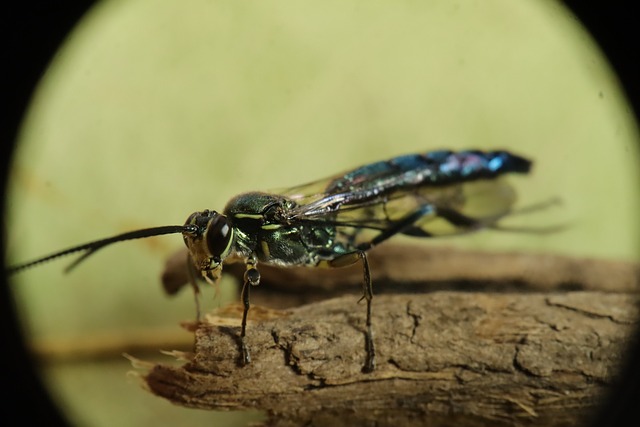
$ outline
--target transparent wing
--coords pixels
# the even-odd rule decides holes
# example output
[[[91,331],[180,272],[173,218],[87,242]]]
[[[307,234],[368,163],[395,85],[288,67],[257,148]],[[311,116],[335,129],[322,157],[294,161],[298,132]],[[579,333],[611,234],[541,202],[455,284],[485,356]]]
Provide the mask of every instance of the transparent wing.
[[[289,198],[294,204],[286,213],[285,221],[322,227],[332,226],[350,244],[357,242],[376,244],[398,233],[421,237],[431,237],[463,233],[494,225],[501,218],[509,213],[515,200],[515,191],[500,176],[509,173],[527,173],[531,165],[530,161],[504,151],[482,152],[473,150],[457,152],[443,150],[402,156],[384,161],[369,164],[329,178],[289,189],[278,193]]]
[[[494,181],[481,181],[465,183],[458,186],[456,195],[438,197],[434,203],[435,209],[433,214],[422,218],[412,227],[402,233],[406,234],[420,236],[422,232],[426,236],[434,237],[461,234],[493,226],[501,219],[510,214],[516,199],[516,194],[512,187],[504,180],[496,180]]]
[[[467,182],[444,186],[405,188],[382,195],[359,194],[352,192],[321,193],[319,189],[331,180],[320,181],[287,190],[284,194],[296,201],[299,205],[291,210],[289,220],[313,226],[333,226],[346,242],[354,246],[372,241],[382,234],[393,232],[419,237],[433,237],[460,234],[491,226],[509,213],[516,199],[515,192],[507,182],[500,179]]]

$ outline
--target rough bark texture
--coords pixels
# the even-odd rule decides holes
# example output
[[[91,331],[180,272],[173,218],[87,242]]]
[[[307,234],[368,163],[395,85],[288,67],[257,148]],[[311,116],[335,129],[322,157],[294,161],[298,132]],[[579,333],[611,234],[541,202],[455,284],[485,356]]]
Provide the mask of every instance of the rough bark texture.
[[[196,328],[194,352],[184,366],[155,365],[144,377],[147,387],[154,393],[180,405],[209,409],[263,409],[269,413],[268,425],[288,426],[419,425],[441,426],[529,425],[544,426],[580,425],[611,386],[638,316],[637,280],[612,290],[603,278],[601,291],[596,284],[571,286],[588,291],[551,291],[547,283],[537,292],[531,280],[525,292],[516,292],[522,282],[508,284],[502,277],[500,292],[478,292],[479,281],[468,291],[441,290],[424,294],[377,295],[373,303],[374,340],[377,347],[377,370],[363,375],[365,303],[356,304],[358,297],[346,296],[282,311],[251,308],[247,342],[251,350],[252,364],[240,367],[238,342],[240,306],[210,316]],[[594,269],[593,260],[573,260],[573,265]],[[456,272],[466,271],[466,265],[456,265]],[[500,262],[487,270],[500,270]],[[261,293],[259,287],[251,296]]]

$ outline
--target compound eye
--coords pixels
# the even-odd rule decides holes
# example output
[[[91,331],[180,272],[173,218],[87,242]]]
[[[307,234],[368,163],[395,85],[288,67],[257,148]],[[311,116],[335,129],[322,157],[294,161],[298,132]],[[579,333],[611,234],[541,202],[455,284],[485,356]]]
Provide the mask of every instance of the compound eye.
[[[210,254],[216,261],[221,260],[227,255],[230,247],[232,236],[232,229],[226,217],[222,215],[216,215],[211,220],[208,225],[205,233],[207,245]]]

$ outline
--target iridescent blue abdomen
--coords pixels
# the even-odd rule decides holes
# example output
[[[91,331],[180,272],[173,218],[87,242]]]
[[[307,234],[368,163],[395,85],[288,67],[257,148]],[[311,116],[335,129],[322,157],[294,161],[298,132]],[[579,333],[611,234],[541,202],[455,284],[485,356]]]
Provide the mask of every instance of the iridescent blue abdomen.
[[[376,188],[379,192],[383,192],[387,189],[399,189],[403,187],[430,186],[441,186],[482,179],[490,179],[506,173],[526,173],[530,170],[531,162],[525,158],[503,151],[482,152],[474,150],[455,152],[443,150],[417,154],[406,155],[366,165],[349,172],[331,182],[326,191],[330,193],[345,191],[355,192],[366,191]]]

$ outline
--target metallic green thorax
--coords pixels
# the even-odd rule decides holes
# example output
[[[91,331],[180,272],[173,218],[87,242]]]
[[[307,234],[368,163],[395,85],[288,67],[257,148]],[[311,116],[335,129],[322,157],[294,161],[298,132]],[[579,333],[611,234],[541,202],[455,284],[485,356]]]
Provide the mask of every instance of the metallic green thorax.
[[[234,249],[237,255],[247,258],[255,254],[259,261],[283,266],[302,265],[315,266],[322,260],[331,258],[344,251],[343,245],[335,241],[336,229],[328,223],[326,225],[310,224],[300,220],[289,221],[289,212],[298,206],[294,201],[284,196],[260,192],[251,192],[239,195],[229,201],[224,211],[234,230]]]

